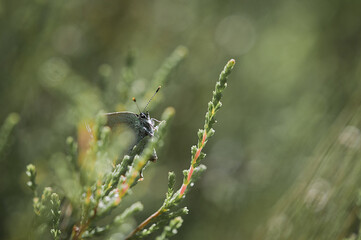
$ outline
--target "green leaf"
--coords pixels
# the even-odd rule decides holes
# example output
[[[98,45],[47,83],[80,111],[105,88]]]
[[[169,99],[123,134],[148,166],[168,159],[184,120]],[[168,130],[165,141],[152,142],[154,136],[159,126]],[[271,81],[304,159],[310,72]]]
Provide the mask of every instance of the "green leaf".
[[[167,198],[170,198],[172,195],[174,191],[175,181],[175,177],[176,177],[174,172],[169,172],[168,175],[168,191]]]

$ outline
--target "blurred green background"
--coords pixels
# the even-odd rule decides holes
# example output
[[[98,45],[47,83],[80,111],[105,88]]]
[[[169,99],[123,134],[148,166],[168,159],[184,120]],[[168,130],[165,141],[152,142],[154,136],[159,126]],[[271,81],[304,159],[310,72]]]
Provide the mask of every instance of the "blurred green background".
[[[134,95],[143,107],[148,97],[145,93],[152,90],[150,82],[156,71],[177,46],[182,45],[188,48],[188,55],[170,75],[169,80],[152,104],[151,116],[159,119],[164,107],[173,106],[176,110],[176,117],[172,124],[163,149],[158,152],[159,160],[147,168],[144,181],[138,185],[132,197],[142,201],[146,209],[136,216],[138,223],[155,211],[162,203],[167,186],[167,171],[175,171],[180,185],[182,170],[189,167],[190,148],[197,140],[196,131],[203,126],[204,117],[216,80],[225,63],[232,57],[237,62],[229,81],[215,127],[216,133],[205,149],[207,156],[204,163],[209,169],[187,197],[186,203],[190,212],[175,239],[251,239],[266,220],[272,207],[291,185],[312,155],[318,144],[327,141],[327,131],[358,89],[361,70],[360,58],[361,24],[360,15],[361,1],[301,1],[289,0],[249,1],[186,1],[182,0],[120,1],[74,0],[70,1],[22,0],[0,0],[0,7],[0,104],[0,124],[12,112],[18,112],[21,117],[0,157],[0,239],[26,239],[33,218],[31,194],[26,185],[25,166],[33,162],[38,168],[40,185],[58,186],[50,163],[56,152],[64,152],[66,136],[76,136],[78,124],[85,118],[92,118],[98,111],[137,110],[130,100]],[[126,74],[134,76],[135,81],[131,84],[124,81]],[[115,90],[126,93],[117,95]]]

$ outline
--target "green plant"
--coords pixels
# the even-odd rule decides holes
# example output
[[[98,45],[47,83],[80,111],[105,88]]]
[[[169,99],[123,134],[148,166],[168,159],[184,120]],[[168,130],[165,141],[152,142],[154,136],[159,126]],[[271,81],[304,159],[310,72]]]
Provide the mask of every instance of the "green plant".
[[[162,120],[153,138],[145,137],[126,155],[118,162],[119,146],[114,145],[117,139],[124,139],[128,135],[112,136],[110,128],[106,124],[106,118],[104,114],[100,113],[94,122],[86,123],[86,130],[80,130],[77,143],[71,136],[67,140],[68,152],[65,164],[63,155],[55,156],[55,169],[58,169],[61,180],[59,184],[64,193],[55,193],[52,188],[46,187],[39,199],[37,192],[36,170],[34,165],[28,165],[26,172],[29,178],[28,185],[33,192],[33,204],[35,213],[39,218],[39,226],[47,225],[53,238],[58,239],[62,236],[74,239],[82,239],[104,236],[118,230],[128,217],[143,209],[142,203],[137,202],[120,212],[120,206],[124,198],[131,193],[132,188],[139,182],[141,173],[144,169],[153,153],[153,149],[157,149],[162,145],[167,128],[174,114],[174,108],[167,108],[162,115]],[[198,131],[198,144],[190,149],[192,156],[189,170],[184,170],[184,176],[182,185],[179,190],[175,192],[175,174],[171,171],[168,176],[168,191],[162,207],[137,227],[128,235],[127,239],[136,239],[148,236],[157,230],[164,229],[156,239],[166,239],[177,233],[177,229],[181,226],[183,220],[181,216],[188,213],[187,207],[178,208],[179,203],[183,200],[189,189],[204,171],[206,167],[199,162],[206,156],[202,151],[208,140],[215,132],[212,127],[215,122],[215,114],[220,109],[222,93],[227,85],[227,79],[235,63],[232,58],[226,65],[220,76],[213,93],[212,101],[208,105],[208,110],[206,114],[204,128]],[[174,66],[184,57],[184,48],[178,48],[155,76],[151,84],[161,84]],[[127,71],[126,77],[132,78],[131,71]],[[125,238],[125,231],[120,233]],[[60,198],[63,199],[60,205]]]

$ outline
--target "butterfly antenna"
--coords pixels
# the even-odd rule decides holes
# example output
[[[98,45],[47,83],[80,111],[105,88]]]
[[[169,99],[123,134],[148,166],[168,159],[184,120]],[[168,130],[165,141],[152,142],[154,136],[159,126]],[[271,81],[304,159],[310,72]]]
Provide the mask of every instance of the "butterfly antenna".
[[[140,113],[141,113],[140,109],[136,101],[135,97],[132,98],[133,101],[136,105],[139,112]]]
[[[151,102],[153,98],[158,92],[161,88],[161,86],[159,86],[155,92],[146,105],[143,111],[144,112],[148,106],[150,102]]]

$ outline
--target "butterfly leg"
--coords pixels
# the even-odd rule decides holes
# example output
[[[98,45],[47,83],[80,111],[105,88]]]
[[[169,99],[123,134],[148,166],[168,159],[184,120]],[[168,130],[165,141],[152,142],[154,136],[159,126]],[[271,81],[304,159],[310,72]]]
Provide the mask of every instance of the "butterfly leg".
[[[154,118],[151,118],[151,120],[156,122],[159,123],[164,122],[162,121],[158,120]]]
[[[152,162],[156,162],[157,158],[158,160],[157,154],[155,150],[156,149],[153,149],[153,153],[151,157],[148,159]]]

